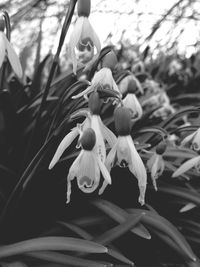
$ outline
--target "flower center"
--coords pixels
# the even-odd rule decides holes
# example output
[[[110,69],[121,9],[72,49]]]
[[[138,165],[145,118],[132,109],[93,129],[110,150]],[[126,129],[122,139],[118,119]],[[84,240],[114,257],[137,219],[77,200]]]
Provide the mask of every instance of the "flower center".
[[[80,178],[79,181],[79,185],[82,187],[91,187],[92,185],[92,181],[89,177],[85,176],[84,176]]]
[[[93,41],[88,37],[85,38],[81,40],[80,41],[78,45],[78,50],[82,51],[82,52],[87,49],[89,51],[91,51],[93,49],[94,45]]]

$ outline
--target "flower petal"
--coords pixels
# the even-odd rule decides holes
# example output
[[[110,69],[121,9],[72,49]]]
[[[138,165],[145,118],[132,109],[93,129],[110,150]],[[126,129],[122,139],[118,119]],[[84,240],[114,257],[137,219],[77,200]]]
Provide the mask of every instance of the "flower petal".
[[[69,145],[73,142],[74,139],[78,136],[79,132],[77,127],[73,129],[72,128],[71,132],[66,135],[61,142],[58,147],[55,153],[53,158],[50,163],[49,168],[49,170],[53,168],[60,158]]]
[[[142,117],[143,111],[141,106],[136,96],[134,95],[136,94],[130,93],[132,94],[127,94],[125,98],[122,100],[125,107],[129,108],[133,113],[133,115],[137,115],[137,119],[140,119]]]
[[[95,149],[98,156],[101,160],[103,162],[105,162],[106,156],[106,152],[104,140],[101,130],[98,117],[100,116],[96,115],[92,115],[91,118],[91,128],[95,131],[96,137],[96,143],[94,149]]]
[[[131,164],[128,166],[130,170],[136,177],[138,181],[138,184],[140,191],[139,201],[142,206],[144,204],[144,200],[146,188],[147,180],[147,175],[145,167],[135,147],[132,139],[131,136],[126,136],[126,139],[130,149],[131,159]]]
[[[189,203],[187,204],[178,211],[181,213],[186,212],[196,207],[197,207],[197,205],[193,203]]]
[[[85,90],[80,93],[76,95],[72,96],[72,99],[76,99],[83,96],[88,94],[94,90],[94,87],[93,86],[89,86],[89,87],[85,89]]]
[[[83,150],[82,150],[71,166],[69,170],[69,172],[67,178],[67,198],[66,203],[69,203],[70,202],[71,188],[71,181],[77,176],[77,172],[79,169],[80,162],[83,155]]]
[[[105,126],[100,117],[98,118],[101,130],[103,134],[104,139],[106,140],[111,148],[115,145],[117,141],[117,137],[114,134],[109,128]]]
[[[116,157],[117,141],[110,151],[107,156],[105,164],[109,172],[110,172],[111,168],[113,167],[115,158]]]
[[[195,151],[199,151],[200,149],[200,128],[196,131],[196,135],[195,133],[192,143],[192,146]]]
[[[0,32],[0,69],[2,65],[5,57],[5,45],[4,38],[3,37],[4,33]]]
[[[195,157],[189,160],[184,163],[173,173],[172,177],[176,177],[181,175],[196,165],[200,160],[200,156],[196,156],[198,157]]]
[[[189,142],[192,141],[192,140],[196,134],[196,130],[195,132],[189,135],[182,140],[181,145],[182,146],[183,146]]]
[[[19,78],[22,78],[23,74],[23,73],[20,61],[15,51],[10,43],[7,39],[5,35],[3,35],[4,42],[6,47],[6,51],[7,51],[9,61],[14,71]]]
[[[71,58],[73,66],[73,70],[74,74],[76,74],[77,66],[77,61],[75,51],[75,49],[80,39],[83,27],[84,21],[84,17],[81,16],[80,18],[79,16],[74,26],[74,29],[70,37],[69,46],[69,54]]]
[[[111,184],[112,183],[110,174],[105,165],[99,158],[97,158],[98,164],[101,172],[105,180],[108,184]]]

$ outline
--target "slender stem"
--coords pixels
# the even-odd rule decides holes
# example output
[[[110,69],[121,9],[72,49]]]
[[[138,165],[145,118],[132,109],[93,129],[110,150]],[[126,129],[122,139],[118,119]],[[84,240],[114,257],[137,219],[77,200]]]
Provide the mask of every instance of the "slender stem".
[[[44,109],[51,84],[52,81],[57,68],[59,57],[61,50],[63,44],[71,22],[75,7],[77,0],[71,0],[69,6],[61,32],[59,43],[56,54],[55,54],[48,78],[44,91],[39,109],[35,120],[35,124],[29,141],[25,155],[25,158],[27,158],[27,155],[30,154],[29,152],[31,144],[33,143],[36,138],[38,130],[41,120],[41,116]]]

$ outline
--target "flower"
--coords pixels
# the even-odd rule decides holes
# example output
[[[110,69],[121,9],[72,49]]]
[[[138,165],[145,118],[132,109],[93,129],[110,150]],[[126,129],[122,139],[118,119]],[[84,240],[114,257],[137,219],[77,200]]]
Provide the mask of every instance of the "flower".
[[[78,3],[78,18],[74,26],[74,29],[71,35],[69,43],[69,54],[72,60],[73,67],[73,71],[76,75],[77,65],[77,60],[75,52],[75,47],[82,49],[83,46],[91,49],[95,46],[97,50],[97,54],[99,54],[101,49],[101,46],[100,41],[97,35],[89,21],[88,17],[90,13],[90,0],[79,0]]]
[[[195,132],[189,135],[182,140],[181,145],[182,146],[186,145],[188,143],[192,143],[192,149],[196,150],[194,151],[199,151],[200,149],[200,128],[198,128]]]
[[[109,173],[104,164],[97,155],[93,149],[95,145],[96,139],[94,131],[90,127],[83,132],[80,142],[82,149],[80,153],[71,166],[69,170],[69,173],[67,177],[67,200],[66,204],[70,202],[71,188],[71,181],[76,177],[79,189],[85,193],[90,193],[94,192],[97,188],[99,184],[100,180],[100,174],[101,172],[105,180],[109,184],[111,184],[111,178]]]
[[[194,167],[195,167],[198,172],[200,171],[200,156],[197,156],[195,157],[191,159],[190,159],[182,164],[173,174],[172,177],[176,177],[181,175],[183,174],[190,169]]]
[[[72,97],[74,99],[84,96],[86,96],[90,93],[96,90],[100,87],[103,89],[111,89],[115,91],[120,98],[121,96],[121,94],[116,83],[115,82],[113,78],[112,73],[110,69],[106,67],[104,67],[97,72],[96,72],[91,82],[91,85],[86,89],[82,92]]]
[[[106,159],[106,168],[110,171],[114,164],[118,164],[122,167],[128,167],[131,173],[138,179],[138,183],[140,192],[139,201],[142,206],[145,202],[145,193],[146,189],[147,177],[146,170],[142,161],[136,149],[132,139],[130,135],[131,125],[131,113],[128,108],[122,107],[118,107],[115,111],[114,115],[115,121],[115,127],[117,132],[119,136],[118,135],[117,141],[110,151]],[[98,194],[102,194],[108,184],[105,180]]]
[[[156,178],[157,180],[162,174],[164,170],[165,166],[164,161],[162,155],[160,155],[156,153],[154,153],[151,158],[147,161],[147,166],[149,170],[151,173],[151,177],[154,188],[157,192],[158,189],[157,188]]]
[[[123,95],[128,92],[130,92],[135,93],[137,89],[138,90],[142,93],[143,93],[143,89],[138,79],[132,74],[133,75],[128,75],[120,81],[120,82],[118,86],[120,91]]]
[[[2,65],[4,60],[6,55],[7,55],[7,57],[13,70],[19,78],[22,78],[23,73],[22,70],[21,64],[17,55],[15,51],[4,33],[4,20],[1,16],[0,21],[0,68]]]
[[[141,106],[137,98],[134,93],[128,93],[122,101],[125,107],[130,109],[132,113],[132,115],[135,120],[137,119],[137,120],[141,118],[143,113],[142,107]]]

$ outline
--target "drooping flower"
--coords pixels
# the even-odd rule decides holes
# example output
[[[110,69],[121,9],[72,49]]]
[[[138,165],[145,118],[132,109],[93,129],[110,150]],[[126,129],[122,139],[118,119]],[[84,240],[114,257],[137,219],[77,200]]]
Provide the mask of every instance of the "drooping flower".
[[[189,135],[182,140],[181,145],[181,146],[185,146],[187,143],[191,143],[192,150],[193,148],[195,151],[199,151],[200,149],[200,128],[198,128],[195,132]]]
[[[113,78],[112,74],[112,70],[116,64],[115,60],[112,60],[113,54],[108,53],[105,57],[105,58],[102,64],[103,67],[98,71],[94,74],[94,76],[91,81],[91,85],[86,89],[82,92],[78,94],[73,96],[74,99],[84,96],[86,96],[92,92],[97,90],[97,88],[108,89],[112,90],[117,94],[119,98],[121,98],[121,94],[115,81]]]
[[[17,55],[15,51],[10,43],[7,38],[5,34],[4,35],[5,23],[3,18],[1,15],[0,20],[0,69],[2,65],[6,55],[8,59],[13,70],[19,78],[22,78],[23,73],[22,70],[21,64]]]
[[[90,0],[78,0],[78,18],[74,26],[74,29],[71,35],[69,43],[69,54],[72,60],[73,66],[73,71],[76,75],[77,65],[77,60],[75,50],[75,48],[80,49],[84,46],[92,49],[95,45],[98,54],[100,53],[101,47],[100,41],[97,35],[89,21],[88,16],[89,18],[90,10]]]
[[[145,167],[136,149],[132,139],[130,135],[131,127],[131,114],[130,110],[124,107],[117,107],[114,114],[115,123],[115,127],[118,134],[117,141],[110,151],[107,157],[106,161],[106,165],[109,171],[111,170],[115,163],[122,167],[128,167],[130,171],[137,179],[140,192],[139,201],[142,206],[145,202],[145,195],[147,180],[147,176]],[[102,194],[105,189],[107,185],[106,181],[104,181],[103,185],[98,194]]]
[[[172,177],[177,177],[183,174],[190,169],[194,167],[195,167],[198,172],[200,171],[200,156],[197,156],[195,157],[191,159],[190,159],[182,164],[173,174]]]
[[[156,148],[156,150],[147,162],[147,166],[151,174],[151,177],[154,188],[157,192],[157,185],[156,181],[162,174],[164,170],[165,166],[165,164],[163,158],[163,153],[165,152],[166,148],[166,143],[162,142]]]
[[[67,177],[67,200],[66,204],[70,202],[71,188],[71,181],[76,177],[79,189],[85,193],[90,193],[94,192],[97,188],[99,184],[100,180],[100,174],[101,172],[103,177],[108,184],[111,184],[111,178],[109,173],[104,164],[97,155],[94,149],[96,141],[95,132],[91,128],[87,128],[83,133],[80,142],[82,148],[80,153],[71,166],[69,170],[69,173]]]

